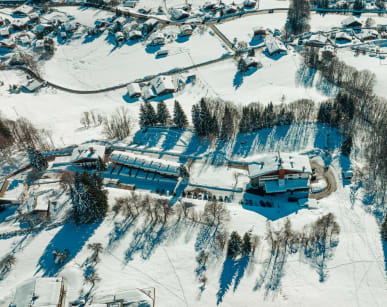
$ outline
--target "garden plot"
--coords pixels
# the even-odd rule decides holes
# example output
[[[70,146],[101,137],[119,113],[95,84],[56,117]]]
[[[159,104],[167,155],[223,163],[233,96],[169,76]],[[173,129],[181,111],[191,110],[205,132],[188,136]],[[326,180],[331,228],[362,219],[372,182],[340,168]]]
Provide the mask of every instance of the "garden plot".
[[[150,47],[144,41],[129,42],[116,47],[113,37],[105,33],[98,37],[89,39],[85,37],[70,41],[64,45],[59,46],[53,58],[43,64],[42,70],[44,77],[52,82],[71,88],[92,90],[111,86],[132,81],[145,76],[157,74],[177,68],[185,67],[219,58],[228,51],[212,32],[206,31],[202,34],[197,32],[187,38],[171,38],[171,41],[162,47]],[[171,53],[166,57],[156,59],[156,53],[161,49],[168,49]],[[177,30],[174,26],[163,30],[173,33]]]

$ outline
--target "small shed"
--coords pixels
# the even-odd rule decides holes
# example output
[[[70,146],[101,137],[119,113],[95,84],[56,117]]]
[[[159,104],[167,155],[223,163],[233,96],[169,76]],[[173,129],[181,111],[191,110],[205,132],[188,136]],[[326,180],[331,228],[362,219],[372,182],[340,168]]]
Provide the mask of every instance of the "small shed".
[[[189,14],[185,11],[183,9],[177,8],[172,8],[170,11],[170,15],[176,20],[180,20],[189,17]]]
[[[37,80],[30,80],[25,84],[23,85],[23,89],[24,88],[29,92],[34,92],[38,89],[43,85],[43,82],[41,82]]]
[[[125,39],[125,37],[123,33],[121,32],[116,32],[115,35],[115,39],[116,43],[119,43],[124,41]]]
[[[244,58],[245,63],[248,68],[257,67],[258,65],[258,61],[253,57],[247,56],[249,57]]]
[[[265,36],[266,34],[266,29],[264,27],[260,26],[258,27],[254,27],[253,30],[253,35],[256,36]]]
[[[156,96],[153,91],[152,88],[149,87],[145,89],[143,93],[143,97],[147,100],[151,99],[155,97],[156,97]]]
[[[137,98],[141,96],[142,92],[140,87],[138,83],[130,83],[132,84],[128,84],[127,87],[128,94],[130,98]]]
[[[362,21],[361,23],[360,19],[354,17],[354,16],[350,16],[346,18],[341,22],[341,23],[343,27],[349,27],[353,28],[357,27],[357,28],[362,26]]]
[[[8,27],[3,27],[5,28],[1,28],[0,31],[0,36],[3,37],[8,37],[6,38],[10,37],[10,32]]]
[[[17,16],[26,16],[31,13],[33,12],[33,8],[34,7],[24,4],[18,7],[13,10],[13,14]]]
[[[185,24],[180,27],[180,35],[183,36],[187,36],[192,34],[192,29],[191,25],[187,24]]]

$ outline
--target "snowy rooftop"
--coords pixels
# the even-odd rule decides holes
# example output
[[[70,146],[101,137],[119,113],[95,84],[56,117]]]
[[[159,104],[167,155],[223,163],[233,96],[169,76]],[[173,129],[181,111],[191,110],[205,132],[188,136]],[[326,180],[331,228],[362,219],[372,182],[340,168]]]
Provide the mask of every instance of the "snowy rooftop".
[[[273,37],[268,37],[265,39],[265,43],[268,51],[270,55],[271,54],[278,52],[287,51],[286,47],[285,46],[282,42],[277,39],[276,39]]]
[[[86,145],[81,145],[74,149],[71,156],[71,162],[74,162],[85,159],[93,159],[97,160],[99,158],[104,158],[105,150],[105,146],[98,145],[92,144],[84,144]]]
[[[267,155],[260,160],[255,163],[252,163],[248,165],[249,174],[251,178],[258,177],[282,169],[298,172],[311,173],[311,168],[308,156],[294,154],[282,153],[277,153],[275,154]]]
[[[103,304],[107,304],[112,303],[118,301],[122,301],[124,306],[132,306],[132,304],[136,304],[133,306],[139,306],[148,307],[152,306],[152,300],[150,297],[151,293],[147,295],[142,291],[138,289],[129,290],[124,292],[120,292],[112,294],[102,295],[98,295],[93,298],[93,303],[98,305]]]
[[[355,16],[350,16],[348,17],[343,20],[342,20],[341,24],[344,26],[348,26],[355,22],[356,22],[360,23],[361,26],[362,22],[360,20],[360,19],[353,17]]]
[[[151,83],[155,90],[157,94],[158,95],[166,91],[174,91],[175,89],[172,80],[173,79],[169,76],[160,76],[151,80]]]
[[[35,306],[39,307],[58,306],[61,295],[62,282],[63,282],[62,278],[37,278],[37,279],[26,282],[17,288],[16,291],[13,302],[13,305],[17,307],[28,307]]]
[[[142,155],[135,154],[130,152],[114,151],[110,156],[111,161],[125,165],[131,167],[135,167],[154,172],[158,172],[164,174],[176,176],[179,176],[181,164],[179,163],[162,159],[153,158]]]

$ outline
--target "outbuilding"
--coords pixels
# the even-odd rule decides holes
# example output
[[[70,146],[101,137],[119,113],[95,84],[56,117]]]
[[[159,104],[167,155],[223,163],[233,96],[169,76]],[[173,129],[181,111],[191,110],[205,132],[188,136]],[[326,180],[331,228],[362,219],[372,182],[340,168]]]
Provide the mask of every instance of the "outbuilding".
[[[159,32],[155,34],[151,39],[151,45],[153,46],[164,45],[165,43],[165,38],[163,34]]]
[[[79,166],[92,168],[97,166],[99,160],[104,161],[105,151],[105,146],[94,144],[90,145],[86,144],[87,145],[81,145],[75,148],[74,149],[72,153],[70,161],[71,163]]]
[[[184,9],[176,8],[172,8],[170,11],[170,15],[176,20],[180,20],[185,18],[190,16],[189,15],[186,11],[182,10]]]
[[[130,83],[132,84],[128,84],[127,87],[128,94],[130,98],[137,98],[141,96],[142,92],[140,87],[138,83]]]
[[[264,27],[260,26],[258,27],[254,27],[253,30],[253,35],[256,36],[265,36],[266,34],[266,29]]]
[[[355,16],[350,16],[346,18],[341,22],[341,23],[343,27],[345,27],[358,28],[362,26],[362,22],[357,18],[353,17]]]
[[[307,40],[306,40],[305,44],[311,46],[320,47],[324,46],[327,42],[327,37],[321,34],[314,34]]]
[[[133,30],[128,33],[128,37],[130,40],[134,40],[142,38],[142,33],[140,31],[136,30]]]
[[[185,24],[180,27],[180,35],[183,36],[187,36],[192,34],[192,29],[191,25],[187,24]]]
[[[1,28],[0,31],[0,36],[2,37],[6,37],[6,38],[10,37],[10,31],[8,27],[3,27],[5,28]]]

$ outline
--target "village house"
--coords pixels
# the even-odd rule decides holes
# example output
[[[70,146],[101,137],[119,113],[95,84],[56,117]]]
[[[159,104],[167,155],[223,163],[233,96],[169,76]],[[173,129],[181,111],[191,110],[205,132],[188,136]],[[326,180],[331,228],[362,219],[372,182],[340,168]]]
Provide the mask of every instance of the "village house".
[[[259,66],[258,65],[258,61],[253,57],[248,56],[244,58],[245,63],[247,67],[247,68],[251,68]]]
[[[217,5],[217,1],[215,0],[210,0],[212,1],[207,1],[203,4],[202,8],[205,10],[209,10],[214,9]]]
[[[172,8],[170,11],[170,15],[176,20],[180,20],[189,17],[189,14],[185,11],[183,9],[177,8]]]
[[[287,50],[284,44],[279,40],[273,37],[266,37],[265,42],[267,49],[268,54],[270,55],[283,54],[287,54]]]
[[[352,36],[346,32],[340,32],[336,34],[335,40],[338,41],[345,41],[349,42],[352,41]]]
[[[176,178],[184,176],[187,176],[188,172],[183,164],[177,162],[161,159],[150,157],[143,155],[135,154],[131,152],[113,151],[110,156],[110,160],[114,167],[118,165],[128,167],[134,169],[139,169],[145,171],[159,174],[168,177],[172,177]]]
[[[14,19],[11,24],[12,28],[16,30],[23,30],[27,28],[29,20],[26,18],[21,18],[19,19]]]
[[[134,40],[142,38],[142,34],[141,32],[137,30],[132,30],[134,31],[130,31],[128,34],[128,38],[131,40]]]
[[[294,154],[282,153],[278,153],[265,156],[259,162],[248,164],[248,169],[250,180],[250,185],[252,189],[259,190],[267,194],[274,194],[278,193],[291,192],[292,195],[295,191],[307,194],[309,193],[310,185],[310,177],[312,172],[308,156]]]
[[[49,307],[64,307],[65,295],[65,288],[64,281],[62,277],[47,277],[43,278],[38,278],[25,282],[17,288],[11,306],[22,307]]]
[[[12,39],[5,39],[1,41],[0,42],[0,48],[4,49],[8,51],[15,48],[16,46],[16,44],[14,40]]]
[[[264,27],[260,26],[258,27],[254,27],[253,30],[253,35],[255,36],[264,37],[266,34],[266,29]]]
[[[163,34],[159,32],[157,33],[155,33],[151,39],[151,45],[154,46],[164,45],[165,43],[165,38]]]
[[[143,27],[144,31],[148,33],[153,30],[158,23],[158,20],[154,18],[149,18],[151,19],[146,20],[143,25]]]
[[[45,195],[31,195],[27,200],[26,205],[25,203],[26,208],[25,209],[27,213],[37,216],[42,219],[48,219],[50,215],[50,200],[46,197],[43,196]]]
[[[143,92],[143,96],[145,100],[149,100],[156,97],[158,95],[155,95],[152,89],[153,88],[148,87],[146,88],[145,88]]]
[[[335,54],[335,48],[331,45],[325,45],[321,50],[321,56],[324,58],[332,58]]]
[[[256,0],[245,0],[243,3],[244,6],[248,8],[252,8],[256,6],[257,2]]]
[[[354,17],[354,16],[350,16],[346,18],[345,18],[341,23],[343,27],[358,28],[362,26],[362,22],[357,18]]]
[[[162,95],[175,92],[175,87],[173,83],[172,78],[171,76],[159,76],[151,80],[151,82],[150,82],[154,89],[156,94],[159,96]]]
[[[115,35],[115,40],[117,44],[118,44],[124,41],[125,39],[125,37],[123,33],[121,32],[116,32]]]
[[[37,22],[39,21],[39,17],[38,13],[34,12],[30,14],[29,15],[28,17],[31,22]]]
[[[185,24],[180,27],[180,35],[183,36],[187,36],[192,34],[192,29],[191,25]]]
[[[237,8],[234,6],[230,5],[226,5],[223,10],[223,12],[225,15],[228,14],[232,14],[237,12]]]
[[[378,31],[371,29],[364,29],[359,35],[358,33],[358,38],[363,41],[368,40],[372,40],[377,39],[379,35]]]
[[[141,96],[142,92],[140,87],[138,83],[132,83],[127,85],[128,96],[131,98],[137,98]]]
[[[0,36],[4,38],[9,38],[11,34],[10,35],[10,31],[8,27],[3,27],[5,28],[1,28],[0,31]]]
[[[42,23],[37,25],[33,28],[32,32],[37,35],[41,36],[50,33],[54,29],[53,25],[49,24],[44,24]]]
[[[24,4],[20,6],[13,10],[13,15],[18,16],[25,17],[29,15],[29,14],[33,12],[33,7],[29,6],[29,5]]]
[[[69,21],[71,22],[67,22],[62,25],[62,30],[66,32],[75,32],[78,28],[78,23],[77,23],[73,21]]]
[[[155,307],[155,288],[148,288],[146,289],[133,289],[124,291],[120,291],[115,293],[103,294],[95,295],[92,300],[92,304],[88,305],[88,307]]]
[[[307,40],[306,40],[305,44],[310,46],[319,47],[323,47],[327,42],[327,37],[321,34],[314,34]]]
[[[97,167],[98,163],[99,159],[100,160],[104,161],[105,155],[105,146],[93,144],[84,144],[86,145],[81,145],[73,149],[73,151],[70,160],[71,163],[76,165],[88,168],[93,168]]]

